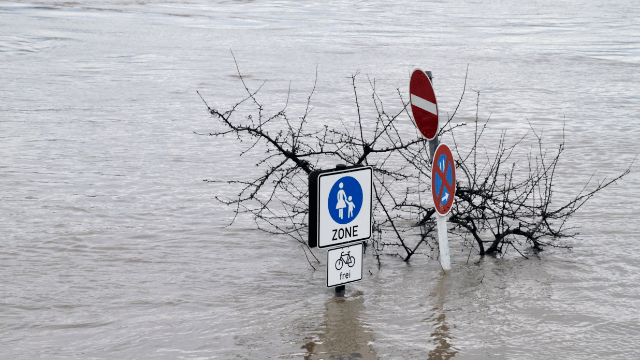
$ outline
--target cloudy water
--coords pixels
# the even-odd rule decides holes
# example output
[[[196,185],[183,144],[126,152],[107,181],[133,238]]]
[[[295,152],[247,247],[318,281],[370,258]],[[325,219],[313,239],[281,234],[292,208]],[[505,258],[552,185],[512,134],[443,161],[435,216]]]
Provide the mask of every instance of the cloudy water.
[[[529,131],[528,121],[545,134],[550,150],[555,150],[564,130],[567,143],[557,177],[557,197],[574,196],[594,172],[596,180],[622,173],[640,151],[640,3],[629,1],[432,1],[358,2],[334,1],[134,1],[24,2],[0,0],[0,359],[154,359],[359,359],[522,359],[640,359],[640,256],[637,244],[640,232],[640,177],[636,170],[585,205],[570,223],[580,227],[580,236],[563,243],[573,250],[551,249],[525,259],[513,254],[481,258],[452,237],[452,271],[445,275],[436,259],[417,254],[407,265],[389,251],[379,268],[369,251],[365,256],[363,281],[347,285],[346,298],[338,298],[327,288],[325,263],[311,269],[299,244],[288,238],[263,234],[246,217],[227,228],[233,210],[215,201],[215,195],[234,195],[235,188],[203,179],[247,179],[254,171],[250,161],[260,154],[237,157],[245,144],[193,134],[220,129],[208,115],[197,89],[212,107],[226,109],[245,96],[230,49],[253,90],[268,79],[259,95],[267,112],[280,110],[290,94],[289,115],[297,119],[318,75],[310,121],[331,126],[357,118],[349,76],[359,71],[358,85],[366,116],[371,117],[369,76],[389,110],[399,110],[398,88],[406,99],[410,71],[417,67],[433,71],[440,112],[453,112],[463,90],[468,66],[467,91],[456,116],[457,123],[475,118],[476,90],[480,92],[479,115],[492,118],[486,145],[489,149],[504,128],[514,139]],[[314,252],[324,263],[327,252]]]

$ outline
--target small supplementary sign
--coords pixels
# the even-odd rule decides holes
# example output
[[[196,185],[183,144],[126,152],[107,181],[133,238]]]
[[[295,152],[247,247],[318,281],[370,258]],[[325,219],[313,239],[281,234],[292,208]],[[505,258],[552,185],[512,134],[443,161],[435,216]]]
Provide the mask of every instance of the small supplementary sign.
[[[362,166],[321,173],[317,176],[317,180],[311,181],[316,187],[310,196],[316,196],[316,200],[310,206],[315,205],[315,209],[310,209],[310,246],[316,245],[322,248],[368,239],[371,235],[372,217],[372,168]]]
[[[430,80],[426,73],[419,69],[415,69],[412,74],[410,81],[410,99],[411,107],[415,123],[422,135],[431,140],[436,136],[438,128],[438,109],[436,97]]]
[[[440,144],[436,150],[432,166],[432,193],[436,211],[441,215],[446,215],[452,207],[455,195],[456,181],[455,167],[452,154],[449,148],[446,144]]]
[[[331,287],[357,281],[362,279],[363,261],[363,243],[360,243],[340,248],[332,249],[327,252],[327,287]]]

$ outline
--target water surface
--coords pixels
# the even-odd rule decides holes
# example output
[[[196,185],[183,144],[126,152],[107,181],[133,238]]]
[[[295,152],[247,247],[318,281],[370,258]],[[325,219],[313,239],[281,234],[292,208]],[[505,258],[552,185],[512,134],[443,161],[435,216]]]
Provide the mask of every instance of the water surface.
[[[381,258],[382,267],[367,253],[363,281],[348,285],[345,299],[337,299],[326,286],[324,264],[315,273],[305,261],[300,245],[285,237],[266,236],[245,218],[226,228],[232,211],[214,200],[214,195],[233,195],[234,188],[202,181],[211,178],[236,179],[250,174],[252,157],[238,158],[243,146],[231,139],[213,139],[193,134],[216,129],[196,90],[215,108],[227,108],[244,96],[230,49],[252,88],[268,80],[259,96],[268,112],[283,107],[290,87],[289,113],[299,117],[318,72],[312,121],[325,125],[356,119],[349,76],[360,71],[359,91],[368,102],[368,76],[375,79],[380,96],[390,108],[398,108],[397,89],[407,94],[409,74],[415,67],[433,71],[440,110],[451,113],[459,101],[468,65],[467,92],[457,116],[459,122],[472,120],[476,113],[474,89],[481,92],[480,116],[493,118],[488,145],[505,129],[515,137],[528,131],[528,122],[545,133],[553,150],[565,129],[567,151],[559,169],[557,197],[575,195],[593,172],[600,179],[621,173],[639,151],[640,4],[624,1],[534,2],[502,1],[489,2],[203,1],[141,1],[0,1],[0,301],[0,357],[16,359],[57,358],[261,359],[268,358],[346,359],[551,358],[633,359],[640,357],[640,257],[637,251],[640,178],[636,171],[589,202],[573,220],[581,234],[567,243],[573,250],[551,249],[527,260],[514,255],[481,258],[452,238],[452,273],[444,275],[435,259],[418,255],[407,265],[391,252]]]

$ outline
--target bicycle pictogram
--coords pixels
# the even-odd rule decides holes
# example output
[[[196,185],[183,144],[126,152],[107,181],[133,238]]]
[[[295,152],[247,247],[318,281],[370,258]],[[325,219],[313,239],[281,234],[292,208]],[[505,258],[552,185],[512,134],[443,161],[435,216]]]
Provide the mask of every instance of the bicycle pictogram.
[[[346,264],[350,267],[353,267],[355,264],[355,257],[354,257],[350,255],[350,251],[345,252],[341,252],[340,258],[336,261],[335,266],[336,270],[341,270],[345,263]]]

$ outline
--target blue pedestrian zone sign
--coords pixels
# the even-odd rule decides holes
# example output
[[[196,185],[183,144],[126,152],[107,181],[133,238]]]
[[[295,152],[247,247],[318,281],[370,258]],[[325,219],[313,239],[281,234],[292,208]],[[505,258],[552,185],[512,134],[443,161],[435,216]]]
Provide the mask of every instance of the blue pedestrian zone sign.
[[[331,189],[328,199],[328,209],[332,218],[336,223],[343,224],[347,224],[353,221],[357,216],[362,206],[363,195],[362,188],[357,180],[351,176],[343,176],[336,181]]]
[[[356,167],[352,168],[321,173],[318,177],[317,184],[317,210],[314,215],[318,215],[316,226],[310,225],[310,231],[317,231],[317,243],[320,248],[369,239],[371,235],[372,189],[372,167]]]

